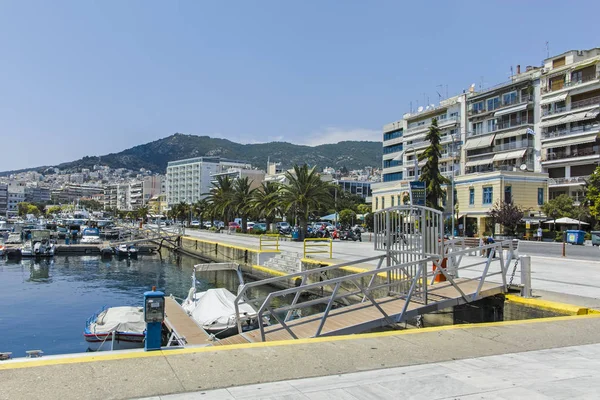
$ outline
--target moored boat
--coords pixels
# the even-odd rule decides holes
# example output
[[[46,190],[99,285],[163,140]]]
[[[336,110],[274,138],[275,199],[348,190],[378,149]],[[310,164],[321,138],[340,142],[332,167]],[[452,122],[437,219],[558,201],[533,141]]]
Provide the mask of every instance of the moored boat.
[[[84,332],[84,337],[91,351],[114,350],[131,349],[143,347],[144,335],[146,327],[144,320],[144,313],[142,307],[121,306],[117,307],[104,308],[87,320]]]
[[[85,228],[82,233],[82,237],[80,241],[81,244],[98,244],[102,242],[101,238],[100,237],[100,233],[98,228]]]

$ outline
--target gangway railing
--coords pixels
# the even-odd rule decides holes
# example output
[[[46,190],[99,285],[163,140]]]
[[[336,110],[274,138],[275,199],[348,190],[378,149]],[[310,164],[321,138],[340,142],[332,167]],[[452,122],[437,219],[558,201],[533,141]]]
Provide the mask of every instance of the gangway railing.
[[[414,302],[427,305],[439,289],[449,287],[435,283],[437,276],[442,275],[465,304],[480,299],[483,286],[488,278],[499,275],[501,281],[499,285],[506,291],[506,276],[512,256],[512,247],[505,261],[502,250],[503,241],[480,247],[485,251],[490,250],[487,258],[465,265],[455,262],[450,269],[441,267],[443,256],[433,255],[420,259],[398,264],[386,265],[388,254],[345,263],[313,269],[307,271],[245,284],[240,290],[235,302],[236,314],[239,315],[239,303],[243,301],[253,305],[257,310],[261,340],[266,341],[265,318],[270,317],[285,329],[294,338],[298,338],[288,323],[293,316],[302,315],[321,314],[319,323],[312,336],[316,337],[321,335],[326,322],[332,310],[359,302],[367,302],[373,305],[381,315],[381,320],[390,325],[404,321],[410,304]],[[378,300],[385,298],[389,301],[391,293],[395,296],[394,301],[400,301],[402,306],[398,313],[391,315],[385,312]],[[253,288],[263,285],[278,285],[293,287],[272,292],[264,297],[249,298],[251,293],[258,294]],[[357,273],[352,273],[343,267],[367,263],[377,261],[377,265],[373,270]],[[458,260],[472,249],[449,248],[448,258]],[[478,281],[476,289],[471,295],[467,295],[460,286],[469,281]],[[463,278],[457,283],[458,271],[470,269],[471,277]],[[324,306],[323,310],[315,311],[314,306]],[[238,321],[238,330],[242,331],[241,321]],[[472,270],[481,265],[482,271]],[[439,241],[439,246],[443,249],[444,243]],[[498,268],[492,271],[495,261]]]
[[[328,254],[330,259],[332,256],[332,239],[328,238],[305,238],[303,245],[303,253],[305,258],[310,254]]]

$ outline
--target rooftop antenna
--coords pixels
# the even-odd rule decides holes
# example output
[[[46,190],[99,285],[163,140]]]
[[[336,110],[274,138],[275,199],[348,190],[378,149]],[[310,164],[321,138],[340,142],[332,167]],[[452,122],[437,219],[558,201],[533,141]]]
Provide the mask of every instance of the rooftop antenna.
[[[551,57],[549,55],[549,41],[546,41],[545,46],[546,44],[546,49],[547,55],[546,59],[547,58]]]
[[[437,95],[438,94],[439,100],[441,103],[442,97],[442,96],[439,91],[436,90]],[[436,88],[439,88],[437,87],[441,88],[442,91],[443,89],[443,85],[437,85]]]
[[[483,86],[483,81],[484,77],[482,76],[480,76],[480,91],[482,90]]]

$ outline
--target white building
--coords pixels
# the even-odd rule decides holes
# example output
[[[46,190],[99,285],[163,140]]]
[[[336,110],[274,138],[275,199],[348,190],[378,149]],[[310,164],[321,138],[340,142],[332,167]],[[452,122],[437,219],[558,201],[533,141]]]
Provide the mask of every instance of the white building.
[[[225,172],[230,168],[235,168],[250,169],[251,165],[245,162],[229,160],[218,157],[197,157],[194,158],[169,162],[167,166],[167,202],[170,207],[180,202],[189,203],[193,203],[205,197],[212,187],[213,175]]]
[[[578,203],[584,198],[584,182],[593,172],[600,161],[600,153],[598,137],[600,130],[600,47],[589,50],[573,50],[545,60],[541,80],[541,133],[542,149],[541,162],[543,170],[549,173],[549,195],[551,199],[563,194],[568,194]]]
[[[12,179],[7,182],[7,192],[8,198],[7,205],[7,209],[6,216],[16,216],[18,213],[18,204],[25,201],[25,193],[26,183]]]

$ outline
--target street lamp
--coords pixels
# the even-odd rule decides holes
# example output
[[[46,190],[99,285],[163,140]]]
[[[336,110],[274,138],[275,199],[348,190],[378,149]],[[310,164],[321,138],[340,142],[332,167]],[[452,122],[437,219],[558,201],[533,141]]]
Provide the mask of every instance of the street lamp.
[[[451,192],[451,214],[452,212],[451,219],[451,236],[454,237],[455,227],[455,198],[455,189],[454,191],[455,185],[455,167],[454,156],[452,159],[452,169]],[[457,150],[454,134],[451,134],[453,149],[455,155]],[[458,153],[459,161],[460,163],[460,153]]]

